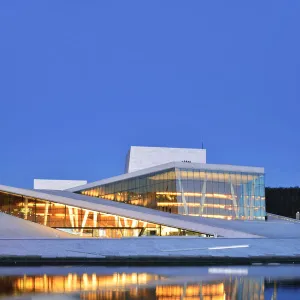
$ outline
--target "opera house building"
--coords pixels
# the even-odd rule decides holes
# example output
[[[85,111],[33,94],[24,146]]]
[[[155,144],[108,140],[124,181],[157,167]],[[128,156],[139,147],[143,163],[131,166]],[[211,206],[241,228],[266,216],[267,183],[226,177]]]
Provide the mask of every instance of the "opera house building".
[[[125,173],[114,177],[93,182],[65,180],[34,180],[34,189],[24,189],[0,185],[0,212],[31,222],[80,237],[111,238],[150,236],[169,236],[188,235],[226,237],[247,237],[256,236],[255,225],[264,222],[266,216],[264,168],[258,167],[211,164],[206,164],[206,149],[165,148],[149,147],[131,147],[127,155]]]

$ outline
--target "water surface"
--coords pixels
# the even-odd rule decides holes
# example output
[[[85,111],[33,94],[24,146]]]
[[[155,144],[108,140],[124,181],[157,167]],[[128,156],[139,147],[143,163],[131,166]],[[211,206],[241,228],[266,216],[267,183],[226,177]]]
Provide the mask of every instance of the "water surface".
[[[50,299],[127,300],[139,299],[160,300],[218,300],[251,299],[255,300],[270,299],[300,299],[300,266],[293,266],[221,267],[155,267],[151,268],[147,267],[142,268],[130,267],[60,267],[0,268],[0,299]]]

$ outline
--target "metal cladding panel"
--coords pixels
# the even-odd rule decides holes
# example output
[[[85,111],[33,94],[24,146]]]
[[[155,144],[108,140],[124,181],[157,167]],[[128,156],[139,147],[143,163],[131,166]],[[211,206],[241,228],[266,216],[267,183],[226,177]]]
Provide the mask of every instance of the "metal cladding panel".
[[[187,161],[193,163],[206,163],[206,149],[200,149],[178,148],[150,147],[142,147],[132,146],[129,151],[127,156],[126,163],[126,172],[128,173],[148,168],[167,163],[178,161]]]

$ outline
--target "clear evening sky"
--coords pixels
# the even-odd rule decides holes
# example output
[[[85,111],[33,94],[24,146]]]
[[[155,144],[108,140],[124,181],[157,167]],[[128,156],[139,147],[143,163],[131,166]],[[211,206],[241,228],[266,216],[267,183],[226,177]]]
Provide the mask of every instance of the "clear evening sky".
[[[90,1],[0,0],[0,134],[0,184],[31,188],[34,178],[59,179],[84,179],[91,181],[123,173],[125,156],[130,145],[202,148],[202,141],[207,151],[207,162],[265,167],[267,186],[300,186],[300,115],[300,1],[173,1]]]

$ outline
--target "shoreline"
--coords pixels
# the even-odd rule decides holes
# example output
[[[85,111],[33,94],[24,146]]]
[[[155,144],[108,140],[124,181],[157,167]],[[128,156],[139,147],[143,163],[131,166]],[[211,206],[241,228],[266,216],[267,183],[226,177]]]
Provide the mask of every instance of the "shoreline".
[[[222,257],[218,256],[123,256],[115,256],[97,257],[93,258],[89,257],[46,257],[30,255],[24,256],[6,255],[8,256],[0,256],[0,267],[27,266],[94,266],[157,266],[155,267],[164,266],[244,266],[242,265],[263,266],[268,265],[268,266],[300,264],[300,256],[260,256],[238,257],[230,257],[226,256]]]

